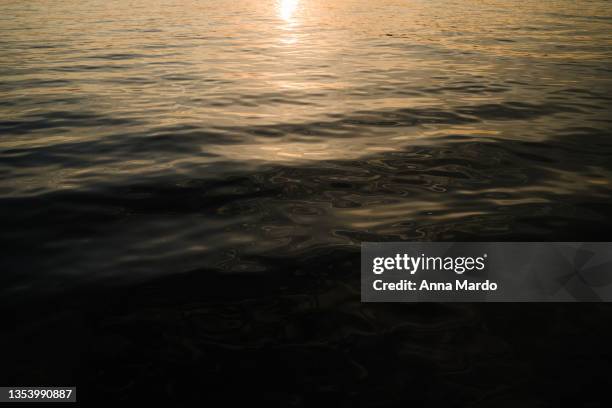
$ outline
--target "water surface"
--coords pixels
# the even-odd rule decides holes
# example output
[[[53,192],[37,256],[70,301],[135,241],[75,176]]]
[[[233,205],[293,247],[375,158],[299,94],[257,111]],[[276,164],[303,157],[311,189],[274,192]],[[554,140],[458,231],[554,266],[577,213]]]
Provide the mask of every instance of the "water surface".
[[[608,1],[538,0],[254,0],[0,1],[0,315],[2,319],[0,383],[6,385],[77,384],[80,401],[209,401],[265,402],[265,406],[601,406],[598,394],[608,390],[609,339],[604,331],[611,311],[608,305],[553,305],[361,304],[359,297],[359,246],[362,241],[429,240],[433,241],[494,240],[610,241],[612,184],[612,9]]]
[[[0,215],[3,224],[2,291],[9,295],[103,281],[118,282],[200,269],[240,273],[272,271],[278,258],[294,260],[336,250],[356,251],[362,240],[563,239],[598,239],[600,230],[612,224],[608,205],[611,195],[612,12],[607,1],[505,1],[337,0],[67,1],[2,1],[0,27],[0,155]]]

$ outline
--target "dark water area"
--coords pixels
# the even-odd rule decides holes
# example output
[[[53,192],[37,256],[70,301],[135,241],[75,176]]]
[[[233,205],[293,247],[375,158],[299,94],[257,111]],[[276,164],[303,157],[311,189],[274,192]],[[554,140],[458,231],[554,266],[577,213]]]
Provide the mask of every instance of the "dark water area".
[[[608,385],[611,308],[605,304],[362,304],[359,295],[359,250],[362,241],[611,241],[612,221],[612,9],[607,1],[286,0],[106,1],[0,1],[0,310],[4,316],[0,348],[3,352],[0,385],[78,385],[79,398],[88,401],[264,401],[275,406],[397,406],[409,403],[434,406],[601,406],[599,395]]]

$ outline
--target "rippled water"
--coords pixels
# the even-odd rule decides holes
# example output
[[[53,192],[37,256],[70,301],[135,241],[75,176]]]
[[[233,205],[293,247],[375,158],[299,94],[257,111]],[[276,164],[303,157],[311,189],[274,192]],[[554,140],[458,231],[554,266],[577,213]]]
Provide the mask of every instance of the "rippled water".
[[[518,8],[508,1],[381,1],[374,7],[367,1],[284,0],[280,1],[143,1],[112,3],[97,1],[25,2],[3,3],[1,84],[2,214],[8,245],[14,249],[4,260],[32,276],[15,284],[28,286],[55,272],[80,280],[122,274],[177,272],[202,267],[239,271],[267,269],[265,257],[298,256],[315,248],[358,245],[361,240],[409,239],[452,240],[469,233],[479,237],[502,234],[532,235],[571,230],[571,224],[610,225],[609,212],[602,212],[610,197],[612,142],[610,138],[612,15],[605,2],[525,2]]]
[[[608,206],[611,195],[612,12],[605,1],[469,1],[345,0],[211,1],[149,1],[121,2],[91,1],[4,1],[0,7],[0,88],[1,210],[5,268],[10,290],[57,284],[57,274],[76,282],[110,277],[114,279],[209,268],[231,271],[266,271],[277,256],[298,256],[322,248],[355,248],[363,240],[433,240],[573,237],[578,239],[612,223]]]
[[[1,296],[13,302],[39,292],[71,295],[25,309],[9,320],[12,346],[38,340],[36,348],[9,356],[23,375],[5,383],[48,384],[85,378],[96,392],[156,397],[195,392],[184,378],[205,378],[207,390],[224,390],[232,381],[245,379],[244,397],[257,389],[274,399],[300,406],[300,391],[327,399],[344,394],[360,404],[414,401],[413,389],[424,390],[430,403],[499,400],[527,407],[536,394],[530,376],[571,403],[574,389],[585,404],[597,382],[586,376],[569,387],[558,386],[559,373],[605,364],[580,351],[601,346],[602,338],[581,335],[598,330],[607,309],[590,308],[588,313],[533,306],[528,310],[437,305],[409,307],[359,304],[358,288],[359,244],[363,241],[408,240],[610,240],[612,184],[612,9],[608,1],[400,0],[6,1],[0,1],[0,148]],[[91,287],[135,285],[146,285],[92,295]],[[545,356],[553,350],[567,357],[561,362]],[[3,303],[1,309],[12,309],[19,303]],[[272,367],[265,376],[257,367]]]
[[[59,275],[71,283],[107,278],[142,277],[204,268],[239,272],[269,270],[271,259],[300,256],[322,248],[356,248],[362,240],[423,240],[563,238],[589,236],[612,223],[608,207],[611,191],[612,12],[606,1],[473,1],[343,0],[123,1],[2,2],[0,48],[1,215],[4,228],[4,290],[20,290],[57,285]]]

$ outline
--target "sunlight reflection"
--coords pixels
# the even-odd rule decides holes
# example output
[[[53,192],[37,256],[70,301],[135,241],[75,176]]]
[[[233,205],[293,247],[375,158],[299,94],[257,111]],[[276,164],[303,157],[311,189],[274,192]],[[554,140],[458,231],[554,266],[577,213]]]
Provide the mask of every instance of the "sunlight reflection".
[[[279,0],[278,9],[279,17],[286,21],[291,21],[293,15],[297,7],[299,0]]]

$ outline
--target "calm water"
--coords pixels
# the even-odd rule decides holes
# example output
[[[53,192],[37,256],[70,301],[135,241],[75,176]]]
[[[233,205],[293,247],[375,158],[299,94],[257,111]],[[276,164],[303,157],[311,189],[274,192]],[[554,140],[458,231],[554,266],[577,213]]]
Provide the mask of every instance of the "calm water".
[[[610,226],[612,151],[612,11],[606,1],[512,1],[375,1],[356,0],[204,1],[148,1],[122,2],[92,1],[4,1],[0,7],[0,85],[1,213],[3,228],[4,291],[49,287],[65,278],[72,283],[101,278],[119,279],[208,268],[237,272],[268,270],[269,259],[300,256],[325,248],[356,248],[362,240],[456,240],[472,236],[482,239],[533,238],[575,234],[576,228]]]
[[[97,393],[141,395],[145,388],[151,398],[193,392],[196,377],[218,392],[241,378],[248,388],[223,395],[249,396],[257,389],[287,406],[345,395],[362,405],[414,401],[413,389],[425,391],[429,403],[484,401],[497,406],[531,406],[538,391],[554,391],[564,402],[579,401],[583,406],[599,383],[587,375],[572,382],[559,374],[599,368],[606,361],[584,353],[605,344],[599,332],[604,311],[532,305],[529,309],[443,305],[416,306],[360,305],[358,290],[359,244],[366,240],[609,240],[612,227],[612,8],[608,1],[406,0],[1,1],[0,8],[0,217],[1,224],[0,297],[15,302],[43,293],[61,296],[4,321],[14,324],[9,344],[38,344],[26,353],[8,356],[22,373],[2,384],[28,385],[88,382]]]
[[[3,291],[26,290],[105,279],[117,280],[207,268],[232,272],[267,271],[269,259],[300,257],[324,248],[356,248],[362,240],[408,240],[509,239],[549,239],[611,224],[608,206],[611,195],[612,11],[607,1],[469,1],[322,0],[164,1],[123,1],[2,1],[0,27],[0,153],[0,206],[3,229]]]
[[[362,0],[198,1],[146,1],[124,2],[90,1],[4,1],[0,7],[0,86],[1,212],[4,234],[4,290],[26,290],[102,278],[119,279],[208,268],[237,272],[268,270],[270,258],[300,256],[325,248],[356,248],[362,240],[456,240],[471,235],[478,238],[539,238],[612,223],[609,211],[603,212],[611,199],[612,12],[606,1],[505,1],[369,1]]]

